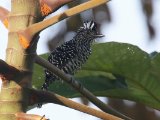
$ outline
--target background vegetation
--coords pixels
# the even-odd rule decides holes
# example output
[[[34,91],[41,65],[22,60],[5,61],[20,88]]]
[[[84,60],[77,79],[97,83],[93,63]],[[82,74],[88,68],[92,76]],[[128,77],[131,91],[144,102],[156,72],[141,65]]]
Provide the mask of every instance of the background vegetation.
[[[154,108],[159,110],[160,107],[159,102],[160,101],[159,94],[159,84],[160,80],[159,71],[159,61],[160,57],[159,53],[155,52],[151,54],[145,52],[136,46],[132,45],[112,42],[97,44],[93,46],[93,53],[86,65],[82,69],[81,71],[77,73],[75,77],[86,87],[98,96],[108,97],[108,103],[116,109],[137,120],[158,120],[159,118],[153,110],[149,110],[144,105],[150,106],[150,109]],[[46,38],[51,40],[48,41],[48,47],[50,51],[55,49],[56,45],[51,43],[57,41],[57,45],[63,43],[69,33],[74,33],[84,21],[89,19],[93,19],[99,23],[100,27],[98,28],[103,28],[103,25],[110,24],[115,20],[112,17],[112,9],[108,6],[113,3],[111,1],[108,5],[104,5],[85,12],[85,15],[77,15],[66,20],[65,30],[64,27],[64,23],[59,29],[56,35]],[[141,19],[143,19],[147,34],[144,34],[147,36],[146,42],[155,42],[155,37],[159,36],[158,31],[155,26],[156,26],[153,22],[153,15],[157,12],[154,8],[155,0],[142,0],[138,2],[141,6],[141,11],[143,14]],[[50,90],[57,91],[55,92],[68,97],[79,97],[80,95],[65,84],[61,84],[60,82],[55,82],[57,83],[50,87]],[[39,89],[41,86],[44,78],[42,73],[44,69],[35,65],[35,70],[33,82],[34,87]],[[137,102],[133,106],[129,106],[125,104],[123,100],[113,99],[111,98],[116,98],[132,100]],[[68,7],[72,7],[84,1],[78,1],[68,5]],[[84,98],[83,101],[85,104],[89,104]],[[45,58],[48,56],[44,53],[43,57]],[[103,29],[99,29],[100,32]],[[37,83],[37,77],[39,78]],[[53,30],[55,28],[50,28]],[[128,33],[124,33],[123,35]]]

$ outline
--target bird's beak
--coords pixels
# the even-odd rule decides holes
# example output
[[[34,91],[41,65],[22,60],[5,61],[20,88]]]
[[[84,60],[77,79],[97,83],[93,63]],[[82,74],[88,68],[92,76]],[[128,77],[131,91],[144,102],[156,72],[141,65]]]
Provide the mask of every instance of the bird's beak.
[[[105,37],[105,35],[99,34],[95,35],[93,35],[97,38]]]

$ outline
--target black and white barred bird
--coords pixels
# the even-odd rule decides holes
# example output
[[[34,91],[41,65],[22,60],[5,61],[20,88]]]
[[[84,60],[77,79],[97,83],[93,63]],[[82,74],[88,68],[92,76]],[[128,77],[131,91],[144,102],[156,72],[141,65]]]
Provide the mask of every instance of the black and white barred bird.
[[[65,43],[58,47],[53,51],[51,53],[48,58],[48,61],[57,67],[61,70],[62,70],[66,73],[72,75],[74,75],[75,72],[80,69],[82,65],[86,62],[88,58],[91,53],[91,46],[94,40],[97,38],[103,37],[103,35],[97,33],[97,25],[95,22],[91,21],[89,22],[84,22],[83,26],[79,28],[75,37],[71,40]],[[47,90],[50,84],[57,79],[59,79],[58,77],[48,70],[46,68],[45,72],[45,76],[46,76],[45,82],[42,87],[43,90]]]

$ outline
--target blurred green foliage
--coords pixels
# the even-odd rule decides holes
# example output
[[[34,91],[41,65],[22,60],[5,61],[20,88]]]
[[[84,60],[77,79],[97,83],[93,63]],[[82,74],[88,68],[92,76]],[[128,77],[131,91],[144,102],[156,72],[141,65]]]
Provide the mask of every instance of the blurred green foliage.
[[[93,48],[93,52],[86,64],[82,68],[74,77],[85,87],[95,94],[97,96],[104,96],[113,98],[117,98],[130,100],[142,103],[149,106],[153,108],[160,109],[160,86],[159,88],[160,80],[160,67],[159,63],[160,59],[160,54],[158,53],[152,54],[148,54],[140,49],[136,46],[124,43],[109,42],[107,43],[94,44]],[[67,97],[77,97],[81,95],[75,91],[62,81],[57,81],[52,85],[50,86],[50,90]],[[36,88],[40,89],[42,84],[44,81],[43,69],[36,65],[35,66],[35,70],[33,80],[33,84]],[[47,54],[42,55],[42,57],[46,58]]]

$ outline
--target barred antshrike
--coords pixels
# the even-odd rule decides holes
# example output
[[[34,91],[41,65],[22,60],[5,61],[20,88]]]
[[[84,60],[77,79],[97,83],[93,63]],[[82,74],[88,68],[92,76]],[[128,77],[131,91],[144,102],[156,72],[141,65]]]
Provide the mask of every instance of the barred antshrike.
[[[48,58],[48,61],[63,71],[67,74],[73,75],[76,71],[80,69],[82,65],[86,62],[88,58],[91,53],[91,46],[94,40],[97,38],[103,37],[103,35],[97,33],[97,25],[95,22],[91,21],[88,22],[84,22],[83,26],[79,28],[75,37],[71,40],[65,43],[58,47],[53,51],[51,53]],[[45,69],[45,75],[46,77],[45,82],[42,87],[43,90],[47,90],[50,84],[57,79],[60,79],[53,73],[49,71],[50,70]]]

